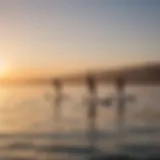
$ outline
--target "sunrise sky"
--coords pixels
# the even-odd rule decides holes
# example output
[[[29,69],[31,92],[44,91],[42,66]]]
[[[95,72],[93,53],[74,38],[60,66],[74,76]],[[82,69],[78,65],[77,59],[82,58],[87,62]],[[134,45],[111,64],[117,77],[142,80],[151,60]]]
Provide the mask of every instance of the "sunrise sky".
[[[39,74],[49,74],[62,72],[64,73],[79,70],[83,70],[95,68],[104,68],[148,62],[160,60],[160,48],[158,45],[160,38],[160,0],[13,0],[0,0],[0,64],[4,64],[5,69],[10,71],[10,73],[16,70],[17,74],[27,70],[28,74],[32,73],[33,75],[37,69]]]

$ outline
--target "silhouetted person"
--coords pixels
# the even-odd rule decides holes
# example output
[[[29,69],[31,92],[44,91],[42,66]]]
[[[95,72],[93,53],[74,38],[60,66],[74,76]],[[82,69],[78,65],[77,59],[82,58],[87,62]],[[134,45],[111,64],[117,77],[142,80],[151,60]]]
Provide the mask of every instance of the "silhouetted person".
[[[62,94],[62,84],[60,80],[59,79],[55,79],[53,82],[54,88],[55,86],[55,91],[56,95],[55,96],[54,111],[54,117],[57,121],[60,117],[61,113],[61,108]]]
[[[124,92],[126,84],[125,79],[122,77],[118,77],[116,81],[117,97],[118,95],[117,104],[117,122],[118,128],[122,126],[124,124],[125,108],[125,101],[126,101]]]
[[[96,84],[96,82],[93,76],[92,75],[88,75],[86,79],[86,83],[90,94],[89,106],[88,107],[88,112],[87,116],[88,120],[88,128],[89,126],[88,134],[90,142],[91,147],[93,148],[95,146],[96,140],[96,112],[97,114],[96,108],[97,110],[96,106],[97,102],[96,103],[97,99]]]

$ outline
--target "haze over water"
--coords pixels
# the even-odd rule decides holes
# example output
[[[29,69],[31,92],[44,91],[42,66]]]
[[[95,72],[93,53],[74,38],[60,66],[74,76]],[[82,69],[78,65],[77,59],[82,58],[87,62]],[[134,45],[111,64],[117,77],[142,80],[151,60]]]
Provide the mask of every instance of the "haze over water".
[[[0,160],[35,160],[72,159],[86,159],[97,154],[123,153],[138,156],[148,156],[159,155],[160,145],[160,86],[159,88],[160,52],[159,42],[160,32],[160,0],[33,0],[0,0],[0,110]],[[117,114],[117,102],[116,98],[111,105],[107,107],[101,105],[97,106],[96,126],[97,132],[95,138],[97,142],[95,147],[89,148],[87,115],[88,107],[83,101],[88,94],[86,86],[65,86],[63,92],[69,96],[62,104],[62,112],[60,120],[55,120],[54,104],[55,94],[53,86],[46,85],[40,86],[38,82],[61,75],[68,76],[75,72],[78,78],[81,79],[81,73],[88,73],[88,71],[94,71],[100,73],[105,70],[119,68],[125,66],[134,66],[152,64],[138,69],[133,68],[131,74],[127,73],[124,78],[129,78],[132,83],[137,77],[138,83],[149,82],[159,85],[142,85],[127,86],[125,95],[134,98],[126,102],[125,122],[122,126],[118,128],[116,122]],[[104,86],[100,85],[98,88],[98,95],[101,98],[108,97],[115,97],[116,93],[114,86]],[[36,85],[19,86],[18,78],[23,79],[27,84],[34,81]],[[94,90],[93,78],[87,88]],[[99,74],[103,80],[107,77],[107,73],[102,72],[106,75]],[[112,81],[118,75],[111,74]],[[40,79],[37,81],[33,80],[35,77]],[[31,82],[26,80],[31,78]]]

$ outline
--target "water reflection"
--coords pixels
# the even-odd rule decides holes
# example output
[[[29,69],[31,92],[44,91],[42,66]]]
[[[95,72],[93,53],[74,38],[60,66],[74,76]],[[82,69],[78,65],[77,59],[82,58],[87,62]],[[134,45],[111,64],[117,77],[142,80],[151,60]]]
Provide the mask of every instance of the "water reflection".
[[[68,159],[75,159],[75,157],[82,158],[86,158],[93,154],[88,147],[89,145],[86,134],[88,126],[86,119],[87,107],[80,105],[76,105],[76,102],[80,102],[85,89],[73,88],[63,90],[73,96],[73,102],[65,102],[63,105],[63,118],[58,122],[53,121],[53,106],[44,99],[44,94],[48,93],[54,95],[51,87],[43,88],[29,88],[22,88],[10,93],[8,90],[4,101],[7,96],[11,97],[10,101],[1,104],[0,109],[0,156],[6,158],[16,157],[17,159],[21,157],[31,159],[36,156],[51,159],[54,157],[65,159],[66,155],[69,154]],[[109,153],[114,152],[134,153],[130,151],[133,150],[138,154],[138,147],[140,146],[142,153],[144,143],[151,147],[156,148],[155,153],[160,143],[159,139],[160,131],[158,118],[156,118],[157,126],[152,123],[149,127],[147,117],[152,116],[152,120],[157,113],[158,115],[159,108],[157,107],[159,103],[159,98],[155,98],[154,93],[160,92],[160,88],[154,87],[150,88],[127,88],[127,92],[135,94],[138,98],[137,104],[128,104],[126,108],[126,120],[124,128],[121,132],[117,133],[115,122],[116,108],[114,102],[110,108],[98,107],[97,112],[97,141],[96,145],[98,149],[97,154],[101,152]],[[98,90],[99,95],[108,95],[115,94],[113,88],[101,86]],[[153,113],[151,114],[150,110],[145,111],[146,120],[142,115],[147,101],[151,104],[155,104],[150,107]],[[126,150],[127,146],[132,146]],[[153,143],[157,144],[153,147]],[[29,95],[29,89],[31,92]]]

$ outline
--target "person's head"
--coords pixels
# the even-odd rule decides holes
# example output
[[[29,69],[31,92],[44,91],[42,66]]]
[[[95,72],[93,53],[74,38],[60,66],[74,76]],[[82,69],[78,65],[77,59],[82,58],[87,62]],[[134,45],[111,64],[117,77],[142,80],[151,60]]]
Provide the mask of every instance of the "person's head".
[[[96,86],[95,83],[95,79],[93,75],[87,75],[86,82],[88,87],[91,92],[95,90]]]
[[[53,84],[56,90],[60,90],[62,86],[61,81],[58,79],[54,79]]]
[[[120,90],[124,88],[126,83],[124,77],[120,76],[116,79],[116,87]]]

